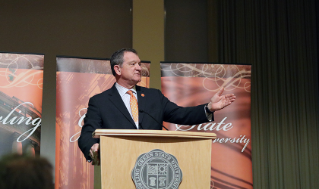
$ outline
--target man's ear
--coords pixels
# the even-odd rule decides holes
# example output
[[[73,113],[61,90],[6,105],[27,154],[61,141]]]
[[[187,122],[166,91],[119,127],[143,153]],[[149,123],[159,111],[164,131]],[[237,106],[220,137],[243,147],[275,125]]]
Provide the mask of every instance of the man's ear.
[[[114,71],[115,71],[117,75],[121,75],[121,69],[119,65],[114,65]]]

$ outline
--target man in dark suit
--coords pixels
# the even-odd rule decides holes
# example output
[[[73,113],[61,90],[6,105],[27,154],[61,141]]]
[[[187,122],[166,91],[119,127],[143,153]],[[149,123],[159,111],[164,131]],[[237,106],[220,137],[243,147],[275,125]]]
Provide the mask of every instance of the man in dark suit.
[[[84,125],[82,128],[81,135],[78,141],[79,146],[87,160],[91,161],[94,156],[98,155],[99,145],[99,140],[92,138],[92,134],[95,130],[100,128],[109,129],[144,129],[161,130],[163,121],[179,124],[188,125],[199,124],[204,122],[213,121],[213,112],[221,109],[231,104],[237,98],[232,94],[222,95],[224,89],[222,89],[214,95],[209,103],[193,107],[181,107],[170,101],[157,89],[149,89],[135,85],[141,81],[141,69],[139,57],[134,49],[121,49],[113,54],[110,60],[112,72],[116,79],[116,82],[112,88],[94,96],[89,100],[89,104],[86,116],[84,120]]]

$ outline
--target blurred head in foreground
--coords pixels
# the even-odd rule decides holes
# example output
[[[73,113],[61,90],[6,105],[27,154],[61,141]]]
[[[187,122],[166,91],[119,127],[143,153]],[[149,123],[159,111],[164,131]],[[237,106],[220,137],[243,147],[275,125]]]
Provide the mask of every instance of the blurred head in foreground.
[[[15,154],[12,154],[4,156],[0,159],[0,188],[9,189],[53,189],[54,187],[53,183],[52,166],[45,158],[37,157],[32,157],[23,155]]]

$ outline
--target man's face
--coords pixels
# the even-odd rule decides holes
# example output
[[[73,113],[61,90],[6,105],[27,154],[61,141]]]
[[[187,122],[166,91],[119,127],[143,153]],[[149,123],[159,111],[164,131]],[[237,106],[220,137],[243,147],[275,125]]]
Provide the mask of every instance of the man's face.
[[[122,67],[117,65],[118,69],[116,67],[115,69],[117,73],[120,77],[119,82],[125,82],[121,84],[130,85],[135,85],[139,82],[141,81],[141,68],[140,64],[141,60],[139,58],[135,53],[131,52],[124,52],[123,61]]]

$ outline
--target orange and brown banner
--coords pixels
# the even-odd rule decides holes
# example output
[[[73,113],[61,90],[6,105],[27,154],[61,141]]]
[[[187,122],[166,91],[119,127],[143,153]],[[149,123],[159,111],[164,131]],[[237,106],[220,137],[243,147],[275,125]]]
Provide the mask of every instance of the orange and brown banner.
[[[43,69],[44,55],[8,53],[0,53],[0,156],[11,153],[38,155],[40,154],[40,138],[42,110]]]
[[[166,123],[165,124],[170,130],[183,131],[211,132],[217,134],[217,139],[213,140],[212,150],[211,173],[211,188],[216,189],[222,189],[227,188],[231,189],[248,188],[253,188],[251,146],[251,88],[251,65],[218,64],[202,63],[173,63],[161,62],[162,79],[162,91],[164,95],[177,104],[181,106],[193,106],[201,104],[208,103],[210,99],[221,87],[225,88],[224,94],[230,93],[236,95],[236,101],[226,108],[214,113],[214,121],[201,124],[188,126]]]
[[[94,189],[94,166],[87,162],[78,146],[77,140],[78,140],[83,122],[87,109],[89,98],[112,87],[115,81],[115,79],[111,71],[109,60],[101,59],[75,58],[69,57],[57,57],[57,67],[56,102],[56,166],[55,189],[68,189],[72,188],[83,189]],[[142,62],[142,80],[138,85],[149,87],[150,66],[150,62]]]

